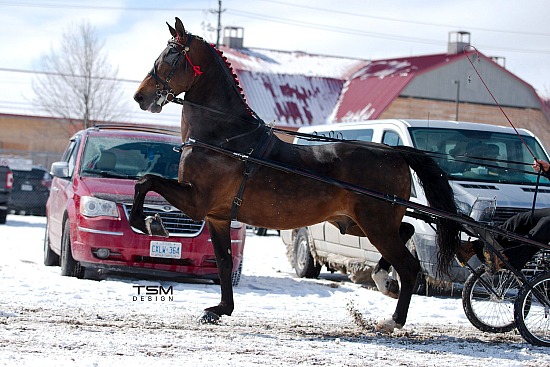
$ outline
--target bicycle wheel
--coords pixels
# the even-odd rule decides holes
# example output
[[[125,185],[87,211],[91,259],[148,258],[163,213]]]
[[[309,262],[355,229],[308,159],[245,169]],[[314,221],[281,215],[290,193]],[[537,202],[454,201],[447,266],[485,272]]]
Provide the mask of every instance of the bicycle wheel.
[[[526,284],[521,289],[515,303],[514,312],[515,323],[519,332],[526,341],[534,345],[550,347],[550,273],[546,272],[529,281],[530,287]]]
[[[501,269],[493,274],[487,273],[485,267],[481,264],[468,278],[465,283],[462,295],[463,307],[467,318],[475,327],[484,332],[499,333],[511,331],[515,327],[514,318],[514,304],[520,285],[516,278],[510,270],[505,269]]]

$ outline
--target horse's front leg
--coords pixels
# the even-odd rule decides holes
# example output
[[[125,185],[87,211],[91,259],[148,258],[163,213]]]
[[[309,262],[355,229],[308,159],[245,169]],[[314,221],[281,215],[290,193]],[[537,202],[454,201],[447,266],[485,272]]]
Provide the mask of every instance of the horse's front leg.
[[[183,208],[185,207],[187,195],[186,189],[190,184],[181,184],[177,181],[154,175],[143,175],[143,177],[135,183],[135,191],[133,203],[129,221],[131,226],[141,231],[150,235],[167,237],[169,234],[166,230],[159,216],[149,217],[145,216],[143,207],[146,194],[150,191],[154,191],[160,194],[173,205],[179,209],[185,212]]]
[[[133,202],[129,220],[130,225],[135,228],[138,229],[144,233],[148,233],[145,222],[144,208],[143,207],[146,194],[151,190],[152,185],[152,181],[156,176],[145,175],[141,179],[136,182],[135,186],[135,190]]]
[[[232,280],[233,261],[232,256],[230,230],[230,220],[219,220],[211,219],[207,217],[206,220],[210,234],[213,246],[220,280],[221,296],[221,302],[216,306],[210,307],[205,309],[203,314],[198,321],[204,323],[216,323],[222,315],[231,316],[234,306]]]

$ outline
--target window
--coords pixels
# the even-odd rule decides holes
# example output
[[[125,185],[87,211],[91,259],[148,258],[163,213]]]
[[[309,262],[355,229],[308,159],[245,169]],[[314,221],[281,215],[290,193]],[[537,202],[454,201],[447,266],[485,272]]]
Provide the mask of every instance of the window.
[[[179,164],[180,154],[174,150],[175,144],[171,142],[111,136],[94,136],[88,138],[82,160],[82,176],[100,176],[125,178],[132,177],[140,177],[146,174],[153,174],[177,180],[177,168]]]
[[[69,144],[64,153],[62,159],[63,162],[67,162],[68,164],[68,173],[69,177],[72,177],[74,170],[76,162],[76,157],[77,155],[80,138],[81,137],[77,136],[69,142]]]
[[[515,134],[473,130],[425,128],[409,128],[414,146],[418,149],[426,151],[434,158],[451,179],[516,184],[532,184],[536,182],[538,176],[531,169],[533,158],[521,139]],[[535,156],[548,160],[544,150],[532,136],[521,136]],[[548,179],[542,178],[541,184],[550,185]]]
[[[390,146],[394,146],[403,145],[402,140],[397,132],[391,130],[388,130],[384,131],[383,136],[382,143],[386,144]]]
[[[373,135],[373,129],[355,129],[351,130],[345,130],[315,131],[310,134],[316,136],[342,140],[358,140],[362,141],[371,142]],[[331,143],[327,141],[321,139],[317,140],[313,137],[312,138],[306,137],[300,137],[297,142],[297,144],[306,145],[311,145]]]

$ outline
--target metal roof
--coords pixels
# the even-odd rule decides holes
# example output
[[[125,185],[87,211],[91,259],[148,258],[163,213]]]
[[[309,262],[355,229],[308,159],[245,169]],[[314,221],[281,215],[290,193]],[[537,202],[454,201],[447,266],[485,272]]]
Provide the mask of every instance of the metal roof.
[[[377,118],[403,90],[416,75],[465,57],[466,53],[452,55],[441,54],[382,60],[368,62],[351,77],[344,86],[343,92],[334,115],[334,121],[354,121]]]
[[[290,52],[261,49],[233,49],[223,46],[219,48],[227,58],[238,77],[250,107],[267,123],[274,122],[280,126],[301,126],[328,122],[334,110],[346,79],[362,66],[365,61],[354,59],[308,54],[301,52]]]

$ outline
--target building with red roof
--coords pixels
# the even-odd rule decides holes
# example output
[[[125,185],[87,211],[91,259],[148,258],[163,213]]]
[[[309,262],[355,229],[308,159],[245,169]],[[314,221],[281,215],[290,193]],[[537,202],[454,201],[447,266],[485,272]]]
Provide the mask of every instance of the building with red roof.
[[[458,120],[508,126],[509,122],[499,108],[502,108],[515,126],[529,129],[542,139],[545,146],[550,146],[550,113],[547,105],[538,95],[532,86],[507,70],[503,59],[489,57],[470,47],[470,34],[466,32],[451,32],[449,36],[448,49],[445,53],[380,60],[366,60],[307,54],[302,52],[288,52],[260,49],[220,47],[238,75],[248,101],[252,109],[267,122],[274,122],[278,127],[296,128],[307,125],[385,118],[404,118]],[[233,39],[225,39],[226,44],[231,45]]]

